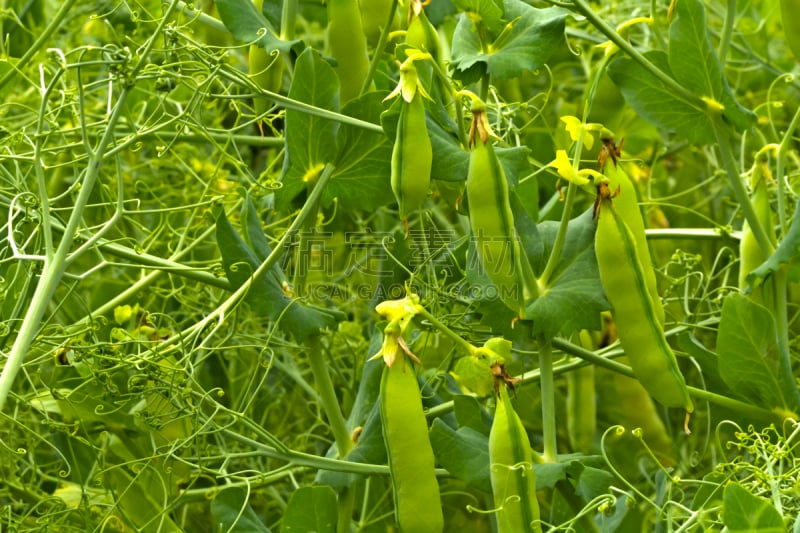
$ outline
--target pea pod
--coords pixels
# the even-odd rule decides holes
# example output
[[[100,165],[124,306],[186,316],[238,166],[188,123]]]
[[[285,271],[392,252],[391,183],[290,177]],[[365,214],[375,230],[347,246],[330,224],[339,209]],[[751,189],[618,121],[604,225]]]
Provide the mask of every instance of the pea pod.
[[[444,526],[440,494],[434,467],[434,457],[429,438],[427,422],[424,414],[420,391],[415,373],[408,356],[399,350],[393,364],[384,367],[380,392],[380,408],[384,439],[387,447],[395,507],[396,521],[401,531],[407,533],[442,533]]]
[[[750,183],[752,192],[750,198],[755,212],[759,220],[766,231],[771,244],[775,246],[776,238],[770,205],[767,183],[771,178],[769,168],[765,162],[757,160],[751,172]],[[747,275],[764,262],[773,250],[762,250],[749,224],[746,220],[743,224],[740,243],[740,254],[739,287],[744,291],[748,286]],[[766,284],[752,290],[749,296],[759,303],[772,307],[769,285]]]
[[[533,276],[529,264],[523,254],[515,228],[510,203],[507,179],[490,140],[485,110],[473,108],[473,120],[470,137],[472,147],[466,184],[470,225],[476,249],[483,271],[497,287],[499,298],[510,308],[522,316],[525,302],[529,295],[527,291],[532,284],[525,281]]]
[[[527,434],[511,403],[506,386],[501,385],[495,413],[489,437],[490,475],[496,513],[495,514],[499,533],[541,532],[540,513],[536,496],[536,483],[533,468],[533,455]]]
[[[619,338],[637,378],[651,395],[662,404],[669,407],[682,407],[689,413],[693,411],[693,405],[675,356],[666,339],[662,326],[657,317],[654,304],[647,287],[644,271],[636,249],[636,241],[626,223],[617,211],[607,184],[601,183],[598,187],[598,222],[595,240],[595,248],[601,281],[611,306]]]
[[[432,145],[427,131],[425,110],[421,91],[416,91],[408,102],[402,97],[400,102],[401,108],[392,155],[391,186],[398,203],[400,216],[405,222],[411,212],[421,208],[428,194],[431,182],[432,152]]]
[[[619,193],[614,203],[616,211],[631,231],[636,245],[636,252],[643,269],[646,285],[654,305],[654,311],[659,322],[663,325],[665,320],[665,312],[657,288],[655,273],[645,235],[645,226],[637,200],[637,192],[633,183],[621,166],[615,160],[613,165],[606,165],[604,174],[608,179],[608,188],[613,191],[619,189]]]
[[[393,4],[393,0],[360,0],[359,4],[363,30],[368,42],[373,46],[378,43],[381,32],[388,22]],[[392,22],[396,21],[395,17]]]
[[[337,62],[335,69],[340,81],[340,93],[342,104],[358,96],[369,69],[369,61],[367,51],[366,38],[363,32],[360,12],[357,0],[328,0],[327,5],[328,22],[327,33],[327,43],[330,54]]]

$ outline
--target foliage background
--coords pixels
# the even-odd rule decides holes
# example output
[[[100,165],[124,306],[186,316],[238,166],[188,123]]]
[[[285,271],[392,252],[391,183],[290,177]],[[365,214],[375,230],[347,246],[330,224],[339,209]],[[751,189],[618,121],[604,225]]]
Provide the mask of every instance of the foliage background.
[[[636,17],[653,15],[653,23],[622,27],[627,42],[667,69],[688,93],[715,96],[727,109],[719,134],[703,112],[691,111],[628,58],[613,62],[592,90],[607,38],[591,17],[579,16],[568,1],[560,12],[545,2],[505,1],[505,21],[520,16],[520,29],[495,55],[483,56],[464,11],[497,3],[434,0],[426,10],[450,49],[453,82],[485,92],[515,202],[514,208],[534,270],[541,272],[552,249],[564,205],[555,169],[546,166],[573,142],[559,117],[582,116],[586,100],[592,103],[586,122],[601,123],[624,141],[625,168],[638,182],[671,336],[698,402],[691,437],[681,433],[683,414],[652,406],[653,429],[644,429],[617,385],[619,348],[588,346],[595,357],[596,430],[583,447],[575,442],[570,382],[588,358],[572,331],[600,327],[604,301],[592,261],[592,194],[576,194],[564,258],[549,295],[532,310],[542,319],[510,329],[511,312],[476,298],[484,284],[470,262],[468,224],[454,204],[467,174],[463,130],[442,106],[429,104],[429,123],[435,151],[434,192],[406,238],[389,187],[393,111],[382,101],[398,80],[392,45],[375,54],[375,36],[368,43],[375,58],[374,90],[351,102],[340,101],[336,73],[326,58],[324,5],[300,1],[294,38],[271,44],[292,60],[270,100],[248,74],[249,45],[259,36],[234,2],[189,6],[181,2],[63,2],[11,0],[4,11],[0,72],[0,200],[5,212],[0,258],[4,405],[0,419],[0,523],[10,530],[111,531],[329,531],[349,501],[351,526],[359,531],[386,531],[394,523],[385,451],[374,416],[380,367],[366,361],[381,346],[373,307],[383,299],[401,297],[408,281],[434,317],[475,345],[498,333],[515,341],[509,372],[524,378],[515,402],[537,450],[549,425],[556,426],[559,461],[537,471],[544,519],[554,526],[605,530],[784,530],[797,514],[795,441],[797,294],[793,211],[798,191],[796,62],[785,43],[777,3],[752,0],[678,3],[678,15],[696,19],[698,5],[708,21],[692,41],[673,36],[665,4],[639,1],[591,3],[591,13],[611,29]],[[491,502],[482,452],[491,418],[490,391],[470,390],[465,359],[448,337],[423,319],[409,340],[426,367],[421,377],[450,531],[492,531]],[[770,199],[783,249],[758,277],[784,277],[785,297],[767,314],[744,303],[737,278],[743,207],[730,180],[745,177],[762,160],[774,177]],[[538,335],[551,336],[555,354],[555,410],[542,415]],[[342,430],[364,429],[346,461],[335,455]],[[723,329],[749,333],[722,351],[717,337]],[[277,28],[281,25],[279,5],[265,1],[264,16]],[[582,152],[583,166],[593,168],[600,142]],[[250,286],[250,274],[259,267],[268,273]],[[755,152],[772,143],[779,147],[763,158]],[[257,117],[258,98],[270,106]],[[785,344],[768,335],[776,327]]]

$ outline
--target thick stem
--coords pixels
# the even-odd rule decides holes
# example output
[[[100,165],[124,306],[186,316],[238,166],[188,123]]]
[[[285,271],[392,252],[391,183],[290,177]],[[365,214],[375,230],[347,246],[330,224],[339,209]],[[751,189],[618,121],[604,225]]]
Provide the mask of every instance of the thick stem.
[[[477,349],[471,344],[465,340],[440,321],[428,311],[423,308],[417,312],[418,314],[423,317],[434,326],[437,330],[445,335],[470,355],[474,355]]]
[[[306,342],[307,356],[321,400],[321,404],[332,430],[338,450],[339,457],[345,457],[352,447],[352,441],[346,426],[346,420],[341,410],[330,375],[319,337],[315,336]]]
[[[592,10],[585,0],[572,0],[575,10],[586,17],[586,19],[610,40],[652,75],[661,82],[673,93],[688,104],[702,111],[706,112],[706,105],[701,98],[689,91],[675,80],[655,66],[640,53],[613,28]]]
[[[727,176],[729,185],[733,191],[734,197],[739,204],[748,223],[761,249],[771,254],[774,249],[758,216],[753,207],[736,166],[736,161],[731,148],[727,130],[721,123],[721,118],[715,117],[709,117],[713,127],[723,166]]]
[[[543,457],[546,462],[554,463],[558,462],[557,453],[556,415],[555,404],[555,389],[553,369],[552,346],[551,342],[540,342],[539,354],[540,386],[542,402],[543,440]]]
[[[726,62],[736,15],[736,0],[728,0],[727,8],[723,25],[723,31],[720,40],[718,55],[722,68],[724,68]]]

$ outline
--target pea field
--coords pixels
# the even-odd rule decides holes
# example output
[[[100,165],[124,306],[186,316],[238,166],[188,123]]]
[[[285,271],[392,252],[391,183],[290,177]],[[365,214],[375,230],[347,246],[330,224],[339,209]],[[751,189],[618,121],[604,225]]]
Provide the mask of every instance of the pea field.
[[[293,533],[800,532],[800,27],[800,0],[5,0],[0,8],[0,532]]]

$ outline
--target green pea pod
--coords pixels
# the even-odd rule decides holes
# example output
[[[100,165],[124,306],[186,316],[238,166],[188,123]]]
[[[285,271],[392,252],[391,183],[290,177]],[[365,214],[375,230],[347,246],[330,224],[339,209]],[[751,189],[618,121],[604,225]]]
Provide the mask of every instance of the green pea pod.
[[[767,187],[767,178],[770,174],[768,165],[761,161],[757,161],[753,168],[750,181],[752,192],[750,199],[757,217],[767,232],[767,236],[773,246],[777,243]],[[746,278],[748,274],[763,263],[769,256],[771,251],[763,250],[757,241],[749,223],[745,220],[742,229],[740,244],[739,288],[743,290],[747,289],[748,285]],[[771,309],[773,304],[768,283],[752,290],[749,297]]]
[[[366,39],[362,29],[361,16],[357,0],[328,0],[327,5],[328,22],[327,31],[327,41],[329,53],[337,62],[335,69],[340,81],[340,93],[342,104],[358,96],[369,69]]]
[[[476,248],[484,272],[497,288],[499,297],[508,307],[522,315],[526,297],[522,280],[522,269],[529,264],[523,256],[514,224],[513,214],[510,205],[508,186],[503,168],[487,136],[476,135],[470,155],[468,175],[466,183],[470,225]],[[481,119],[475,117],[483,111],[474,111],[473,121],[479,123]]]
[[[675,356],[666,339],[662,326],[657,317],[654,304],[647,287],[644,271],[636,249],[635,239],[623,218],[617,212],[606,184],[602,184],[598,189],[598,222],[595,240],[595,248],[601,281],[611,306],[619,338],[636,376],[648,392],[658,401],[668,407],[682,407],[690,414],[693,410],[693,405]]]
[[[540,514],[536,494],[536,483],[533,468],[533,455],[527,434],[511,403],[506,386],[501,385],[499,396],[489,438],[490,474],[498,529],[498,533],[506,533],[541,532]]]
[[[427,422],[424,414],[420,391],[414,370],[408,357],[399,351],[394,362],[383,370],[380,393],[380,408],[384,438],[387,448],[394,498],[396,522],[403,533],[442,533],[444,524],[439,487],[435,474],[434,457],[429,438]]]
[[[800,0],[781,0],[782,22],[787,43],[790,49],[797,60],[800,60]]]
[[[637,255],[641,263],[645,277],[646,286],[654,304],[654,311],[660,324],[664,325],[665,313],[657,288],[656,278],[645,234],[645,226],[637,200],[637,193],[634,184],[619,164],[606,164],[605,175],[609,181],[608,186],[611,191],[620,190],[615,200],[614,205],[617,213],[624,221],[630,230],[635,242]]]
[[[421,92],[417,90],[410,103],[401,98],[400,102],[401,110],[396,132],[396,138],[392,153],[391,186],[399,206],[400,217],[406,221],[410,213],[421,208],[429,192],[431,181],[432,153],[432,145],[427,131],[425,111]]]
[[[378,42],[380,35],[388,20],[393,4],[393,0],[360,0],[359,4],[363,30],[366,37],[369,43],[374,46]],[[396,26],[397,17],[393,18],[393,26]]]

